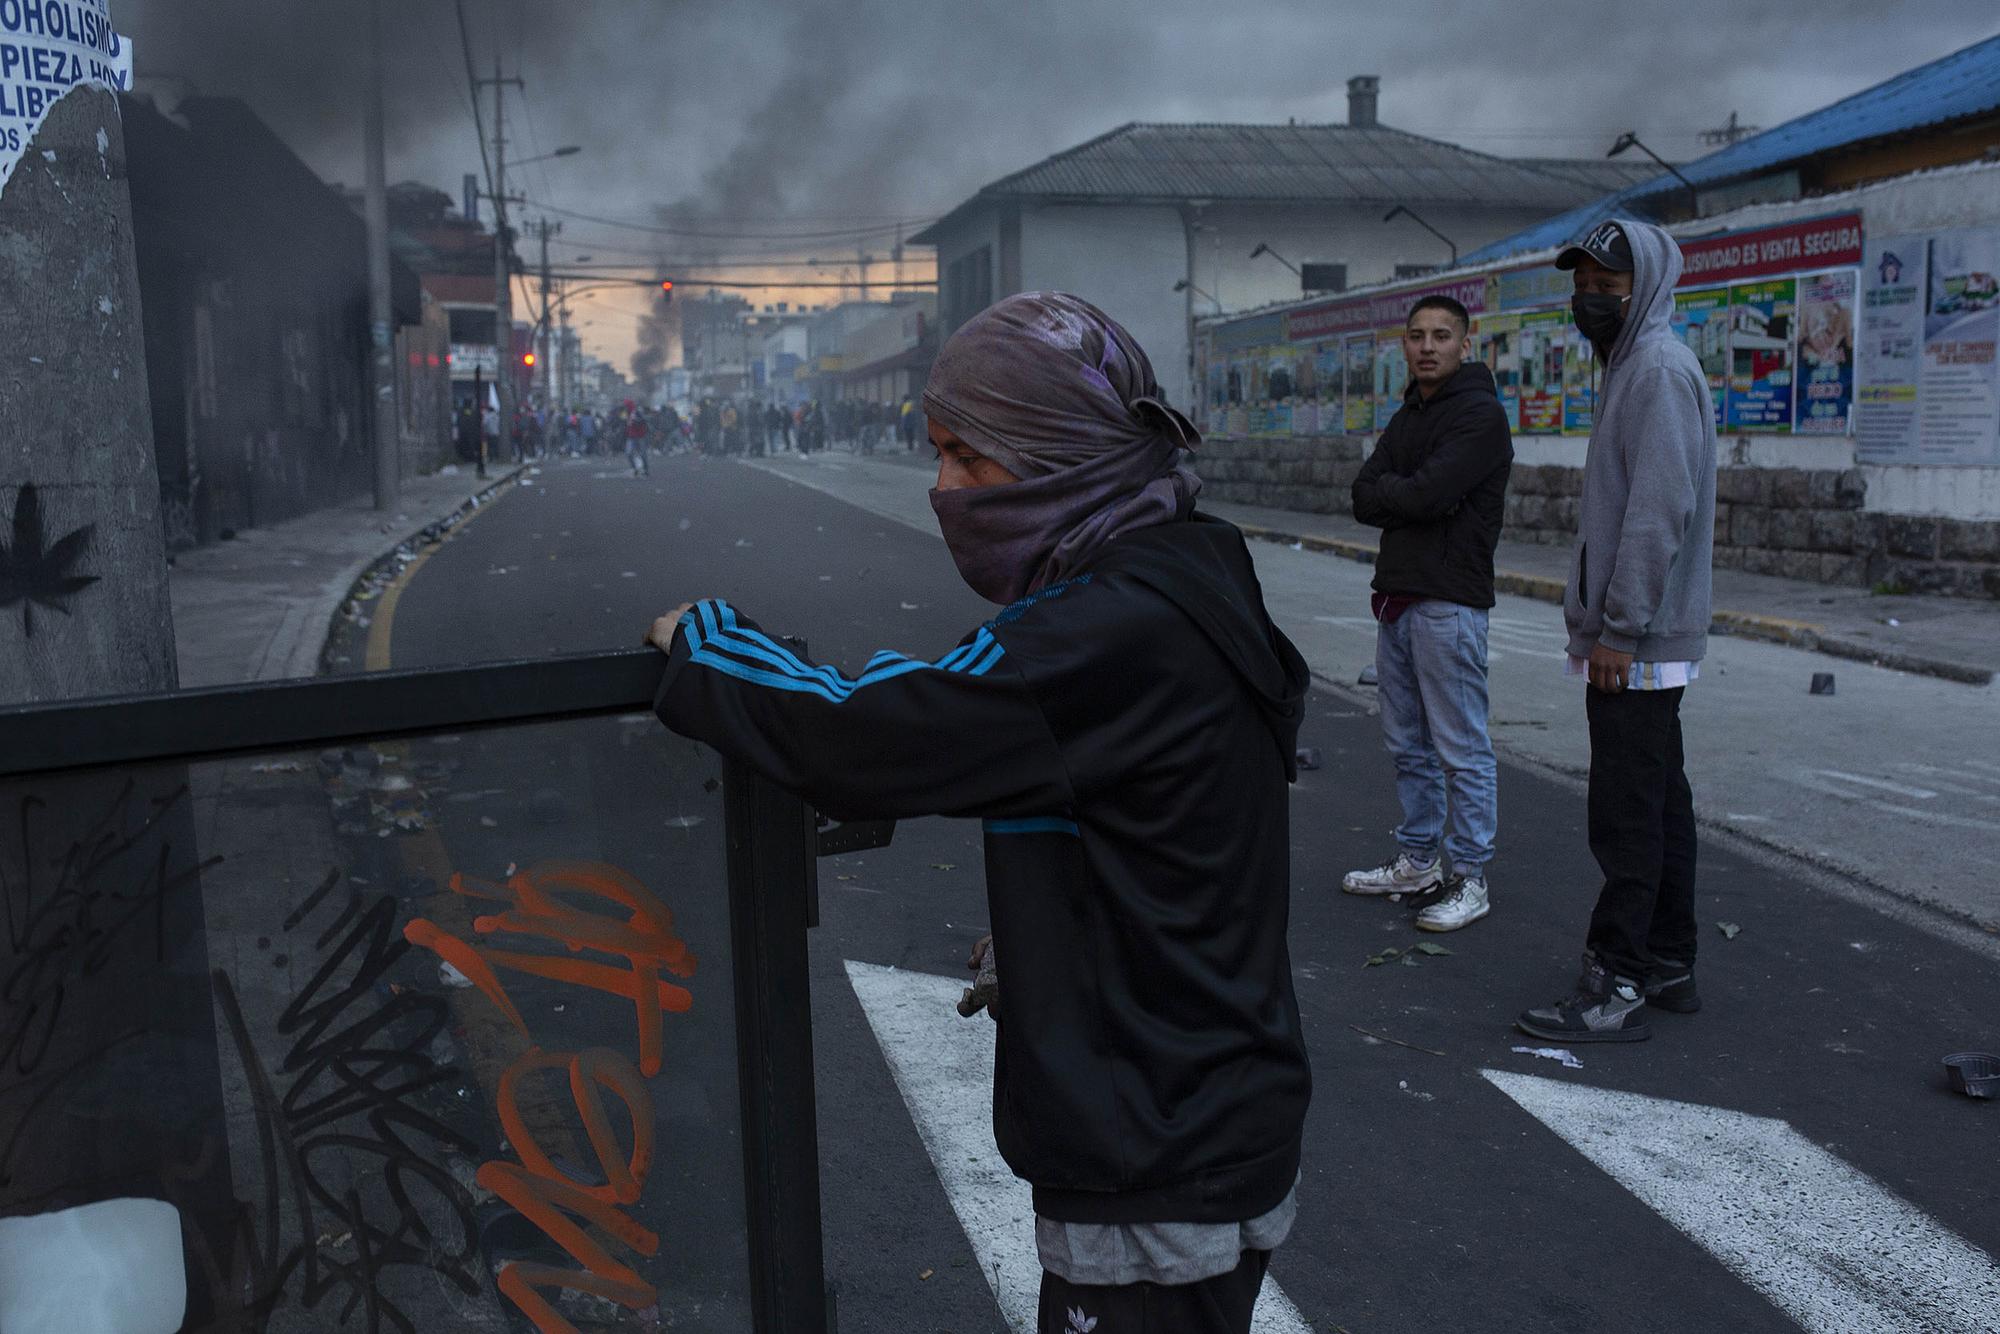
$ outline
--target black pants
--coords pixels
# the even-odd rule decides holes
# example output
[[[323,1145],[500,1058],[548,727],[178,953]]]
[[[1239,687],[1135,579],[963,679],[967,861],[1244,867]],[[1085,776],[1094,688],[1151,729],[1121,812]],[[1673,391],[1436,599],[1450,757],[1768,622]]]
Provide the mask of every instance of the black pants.
[[[1270,1251],[1245,1250],[1236,1270],[1198,1283],[1168,1286],[1145,1282],[1121,1286],[1076,1285],[1045,1269],[1040,1293],[1037,1334],[1249,1334],[1255,1302],[1269,1264]]]
[[[1686,775],[1679,711],[1683,689],[1608,693],[1587,685],[1586,706],[1591,746],[1588,792],[1588,840],[1605,880],[1590,922],[1587,946],[1614,974],[1643,983],[1661,970],[1656,960],[1693,966],[1698,935],[1694,907],[1697,846],[1691,791]]]

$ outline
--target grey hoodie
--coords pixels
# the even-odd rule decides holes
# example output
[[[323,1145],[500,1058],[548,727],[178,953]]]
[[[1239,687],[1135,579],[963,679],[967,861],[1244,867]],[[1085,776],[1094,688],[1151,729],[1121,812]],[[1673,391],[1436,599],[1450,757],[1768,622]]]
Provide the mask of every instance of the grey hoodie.
[[[1633,297],[1603,374],[1584,470],[1580,521],[1564,605],[1570,654],[1586,658],[1597,643],[1647,662],[1697,661],[1704,656],[1710,619],[1716,467],[1716,443],[1709,389],[1699,361],[1670,329],[1674,290],[1682,270],[1682,255],[1671,237],[1656,226],[1620,219],[1634,257]]]

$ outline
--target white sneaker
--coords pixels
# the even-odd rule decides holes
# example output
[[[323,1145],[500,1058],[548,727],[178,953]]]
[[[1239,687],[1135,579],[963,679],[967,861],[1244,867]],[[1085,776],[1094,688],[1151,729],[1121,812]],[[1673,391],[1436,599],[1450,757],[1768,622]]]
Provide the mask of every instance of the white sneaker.
[[[1483,877],[1454,877],[1447,883],[1445,893],[1440,899],[1424,908],[1416,917],[1415,924],[1419,929],[1435,932],[1446,932],[1460,929],[1490,913],[1490,895]]]
[[[1417,894],[1425,892],[1442,883],[1443,875],[1440,862],[1435,860],[1425,867],[1414,862],[1406,851],[1389,862],[1371,869],[1351,871],[1343,877],[1342,888],[1347,893],[1361,895]]]

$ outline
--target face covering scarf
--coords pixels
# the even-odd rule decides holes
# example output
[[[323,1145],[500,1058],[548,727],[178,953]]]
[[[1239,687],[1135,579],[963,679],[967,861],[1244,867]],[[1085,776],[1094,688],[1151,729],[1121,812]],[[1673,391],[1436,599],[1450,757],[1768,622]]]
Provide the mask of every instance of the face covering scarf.
[[[1201,437],[1190,421],[1163,401],[1149,361],[1129,333],[1093,305],[1065,293],[1026,293],[1004,299],[960,328],[942,349],[924,395],[925,414],[1022,480],[996,486],[930,492],[932,504],[956,564],[970,588],[1004,606],[1081,570],[1111,541],[1124,533],[1188,516],[1202,484],[1185,462]]]

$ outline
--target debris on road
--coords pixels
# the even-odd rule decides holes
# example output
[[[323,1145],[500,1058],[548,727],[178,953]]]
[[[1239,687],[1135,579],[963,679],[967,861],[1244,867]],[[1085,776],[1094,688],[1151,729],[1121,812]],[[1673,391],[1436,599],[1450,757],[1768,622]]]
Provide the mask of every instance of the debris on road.
[[[1357,684],[1367,686],[1377,685],[1377,674],[1376,669],[1372,664],[1363,667],[1357,679]]]
[[[1442,1051],[1420,1046],[1386,1035],[1380,1034],[1356,1025],[1348,1024],[1350,1029],[1375,1042],[1394,1045],[1433,1056],[1443,1057],[1447,1054]]]
[[[1556,1061],[1569,1069],[1583,1069],[1583,1064],[1569,1049],[1548,1047],[1532,1048],[1518,1045],[1511,1048],[1513,1052]]]
[[[1435,1094],[1410,1089],[1407,1081],[1399,1081],[1398,1085],[1399,1091],[1426,1102],[1435,1101]]]
[[[1323,763],[1320,750],[1315,747],[1299,747],[1295,753],[1295,761],[1297,768],[1303,771],[1310,771],[1319,769]]]
[[[1715,924],[1725,939],[1734,939],[1741,931],[1740,925],[1730,922],[1719,921]]]
[[[2000,1056],[1979,1052],[1962,1052],[1946,1056],[1943,1061],[1953,1090],[1971,1098],[1984,1099],[2000,1097]]]
[[[1809,688],[1809,694],[1816,696],[1832,696],[1836,694],[1834,673],[1828,672],[1814,672],[1811,677]]]

